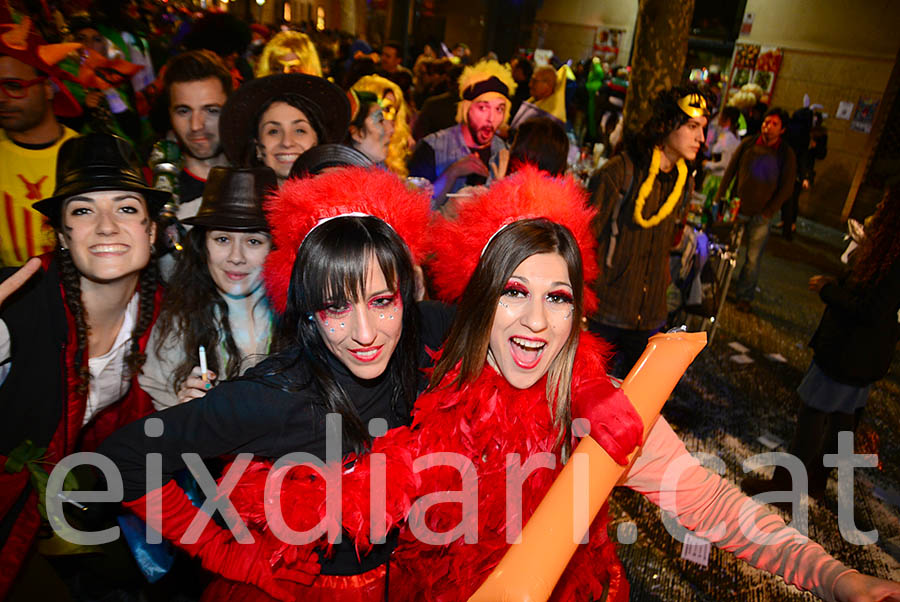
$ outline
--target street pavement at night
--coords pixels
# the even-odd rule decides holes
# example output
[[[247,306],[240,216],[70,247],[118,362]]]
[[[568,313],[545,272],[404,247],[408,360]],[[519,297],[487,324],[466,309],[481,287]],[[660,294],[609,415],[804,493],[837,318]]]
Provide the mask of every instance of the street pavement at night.
[[[814,274],[837,275],[841,268],[839,258],[845,246],[841,232],[802,219],[793,242],[784,241],[779,231],[772,231],[763,261],[762,272],[752,314],[739,313],[731,302],[725,304],[713,342],[694,362],[662,411],[691,452],[706,452],[724,461],[724,477],[737,484],[745,475],[740,464],[748,457],[766,451],[788,451],[800,402],[796,391],[813,355],[807,344],[825,308],[818,295],[807,290],[807,280]],[[856,453],[879,453],[880,467],[854,470],[855,525],[860,531],[877,530],[877,543],[861,546],[842,539],[838,527],[836,478],[831,478],[824,503],[809,502],[809,536],[839,560],[862,572],[900,581],[900,439],[900,360],[895,356],[889,375],[874,386],[857,436]],[[713,547],[707,567],[681,558],[682,544],[666,532],[657,507],[637,493],[618,487],[610,501],[610,535],[615,541],[619,524],[633,522],[637,528],[637,541],[617,548],[631,583],[631,601],[802,601],[817,599]],[[735,363],[731,358],[739,353],[728,345],[735,341],[747,347],[751,363]],[[771,450],[757,439],[762,436],[781,445]],[[768,354],[780,354],[786,362],[769,359]]]

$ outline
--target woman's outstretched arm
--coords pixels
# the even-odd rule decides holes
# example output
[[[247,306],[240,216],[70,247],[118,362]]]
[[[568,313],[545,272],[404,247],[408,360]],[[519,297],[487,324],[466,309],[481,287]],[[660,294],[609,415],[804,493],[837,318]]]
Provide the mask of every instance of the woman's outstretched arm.
[[[690,454],[665,420],[661,417],[648,434],[645,444],[623,484],[641,493],[664,510],[673,513],[681,525],[758,568],[782,576],[787,583],[812,592],[824,600],[887,600],[900,599],[900,585],[862,575],[833,558],[821,546],[785,524],[781,518],[745,495],[733,484],[702,467]],[[888,596],[859,597],[866,585],[864,581],[877,584]]]

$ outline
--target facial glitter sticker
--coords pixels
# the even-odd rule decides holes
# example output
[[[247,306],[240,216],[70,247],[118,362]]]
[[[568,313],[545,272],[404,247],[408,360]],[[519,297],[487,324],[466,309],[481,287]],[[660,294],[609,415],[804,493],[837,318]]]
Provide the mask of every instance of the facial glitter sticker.
[[[345,323],[341,322],[340,325],[340,326],[342,329],[345,328]]]

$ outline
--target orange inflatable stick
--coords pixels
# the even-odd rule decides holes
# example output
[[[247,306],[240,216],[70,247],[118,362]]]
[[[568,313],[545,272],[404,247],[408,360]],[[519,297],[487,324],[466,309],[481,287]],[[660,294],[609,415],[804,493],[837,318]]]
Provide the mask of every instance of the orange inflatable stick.
[[[582,440],[524,528],[517,542],[511,546],[496,568],[471,598],[469,602],[534,602],[547,600],[572,556],[587,533],[592,521],[627,468],[615,463],[592,437],[586,436]],[[622,388],[642,418],[645,436],[658,416],[662,407],[688,366],[706,344],[706,333],[675,332],[653,336],[638,362],[623,382]],[[633,461],[639,449],[631,455]]]

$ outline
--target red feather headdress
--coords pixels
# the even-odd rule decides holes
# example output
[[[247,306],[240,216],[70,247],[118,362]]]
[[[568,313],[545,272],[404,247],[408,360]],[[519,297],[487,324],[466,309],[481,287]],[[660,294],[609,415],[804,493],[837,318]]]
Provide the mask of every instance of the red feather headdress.
[[[305,237],[321,220],[349,213],[362,213],[376,217],[386,222],[408,244],[414,263],[420,263],[424,257],[424,244],[430,201],[427,196],[409,188],[395,175],[381,169],[349,167],[339,169],[310,178],[291,178],[265,202],[265,208],[270,226],[274,249],[267,257],[264,271],[265,283],[274,308],[279,313],[284,313],[291,273],[297,251]]]
[[[438,218],[430,230],[430,248],[434,253],[434,260],[429,265],[432,282],[439,296],[446,301],[458,301],[475,269],[483,250],[491,238],[504,226],[523,219],[544,218],[564,226],[572,232],[581,251],[584,273],[584,298],[585,314],[589,315],[596,307],[596,297],[588,285],[600,275],[595,253],[596,241],[589,226],[596,212],[588,207],[586,191],[570,177],[552,177],[533,167],[526,166],[511,176],[493,183],[490,188],[460,206],[457,219]]]

